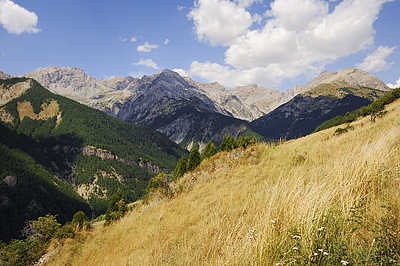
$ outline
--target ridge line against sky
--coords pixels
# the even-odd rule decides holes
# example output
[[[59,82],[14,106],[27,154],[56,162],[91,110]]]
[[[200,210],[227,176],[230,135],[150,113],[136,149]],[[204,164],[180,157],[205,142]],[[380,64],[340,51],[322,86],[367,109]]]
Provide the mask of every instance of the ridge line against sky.
[[[29,0],[0,0],[0,70],[13,75],[21,75],[49,65],[78,67],[96,78],[130,75],[136,77],[153,74],[161,69],[167,68],[202,82],[218,82],[229,88],[242,85],[256,84],[269,88],[288,89],[296,84],[305,84],[324,70],[337,71],[349,67],[359,68],[375,75],[393,87],[400,86],[400,22],[397,18],[400,8],[399,0],[204,0],[170,0],[104,1],[75,0],[65,1]]]

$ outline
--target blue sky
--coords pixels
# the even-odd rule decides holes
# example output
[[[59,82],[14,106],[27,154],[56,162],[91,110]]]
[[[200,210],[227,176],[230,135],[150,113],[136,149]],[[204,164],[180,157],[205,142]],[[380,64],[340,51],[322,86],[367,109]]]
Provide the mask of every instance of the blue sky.
[[[150,75],[167,68],[202,82],[219,82],[228,88],[254,83],[267,88],[288,89],[296,84],[304,85],[323,70],[336,71],[349,67],[360,68],[380,77],[385,83],[400,86],[400,4],[399,0],[190,0],[116,0],[112,1],[98,0],[0,0],[0,70],[13,75],[21,75],[49,65],[81,67],[87,74],[99,79],[115,76],[135,76]]]

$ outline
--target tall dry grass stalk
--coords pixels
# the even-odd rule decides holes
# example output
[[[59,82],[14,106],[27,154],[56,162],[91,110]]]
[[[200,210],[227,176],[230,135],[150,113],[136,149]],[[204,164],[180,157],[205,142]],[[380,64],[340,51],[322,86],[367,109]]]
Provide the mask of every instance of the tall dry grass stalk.
[[[158,197],[146,205],[139,205],[123,219],[109,227],[97,229],[79,248],[73,249],[71,243],[57,249],[58,255],[49,261],[47,265],[62,265],[66,261],[72,265],[344,265],[348,264],[371,265],[381,259],[395,259],[399,247],[400,195],[400,101],[389,106],[386,116],[372,124],[367,117],[353,123],[354,129],[338,136],[334,135],[335,128],[330,129],[279,145],[259,144],[244,150],[236,150],[230,153],[221,153],[202,163],[195,172],[187,174],[174,185],[176,196],[170,200]],[[393,252],[385,250],[389,245]]]

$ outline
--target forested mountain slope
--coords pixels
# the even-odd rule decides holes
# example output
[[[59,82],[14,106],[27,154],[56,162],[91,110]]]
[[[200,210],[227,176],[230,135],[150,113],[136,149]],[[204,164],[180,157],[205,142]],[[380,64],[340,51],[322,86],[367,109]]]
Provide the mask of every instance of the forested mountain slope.
[[[73,188],[88,202],[96,215],[104,213],[110,198],[119,188],[123,191],[124,195],[128,201],[137,200],[143,193],[149,179],[154,176],[160,171],[172,172],[179,158],[187,156],[187,152],[159,132],[143,126],[134,125],[109,116],[98,110],[93,109],[61,96],[51,93],[34,80],[23,78],[16,78],[7,80],[0,80],[1,103],[0,110],[0,118],[2,127],[6,127],[2,132],[3,147],[2,156],[4,162],[0,179],[3,188],[8,188],[2,195],[2,207],[11,208],[10,202],[16,201],[19,207],[18,197],[12,195],[12,191],[19,188],[20,182],[25,179],[18,175],[27,173],[13,164],[13,157],[17,156],[20,152],[27,153],[27,161],[31,156],[34,162],[44,169],[42,174],[36,173],[29,176],[35,179],[43,179],[66,184],[69,190]],[[26,218],[36,215],[44,215],[47,209],[46,204],[59,204],[44,196],[45,200],[35,203],[33,209]],[[26,140],[25,142],[15,141],[27,149],[17,150],[17,155],[8,154],[12,148],[8,144],[8,138]],[[32,194],[41,194],[40,190],[27,187]],[[7,181],[10,185],[16,183],[15,187],[7,185]],[[55,207],[50,210],[54,214]]]

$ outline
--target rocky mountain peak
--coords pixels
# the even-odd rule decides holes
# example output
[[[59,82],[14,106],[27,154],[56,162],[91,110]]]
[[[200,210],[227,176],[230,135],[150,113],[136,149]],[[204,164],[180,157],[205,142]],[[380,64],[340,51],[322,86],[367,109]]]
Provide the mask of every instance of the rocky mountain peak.
[[[12,76],[8,74],[1,71],[0,72],[0,79],[8,79],[12,77]]]
[[[351,68],[347,68],[325,79],[322,83],[329,84],[331,83],[340,85],[344,83],[351,85],[363,86],[366,87],[383,91],[389,91],[390,89],[384,82],[375,76],[372,75],[365,71],[358,69]]]

